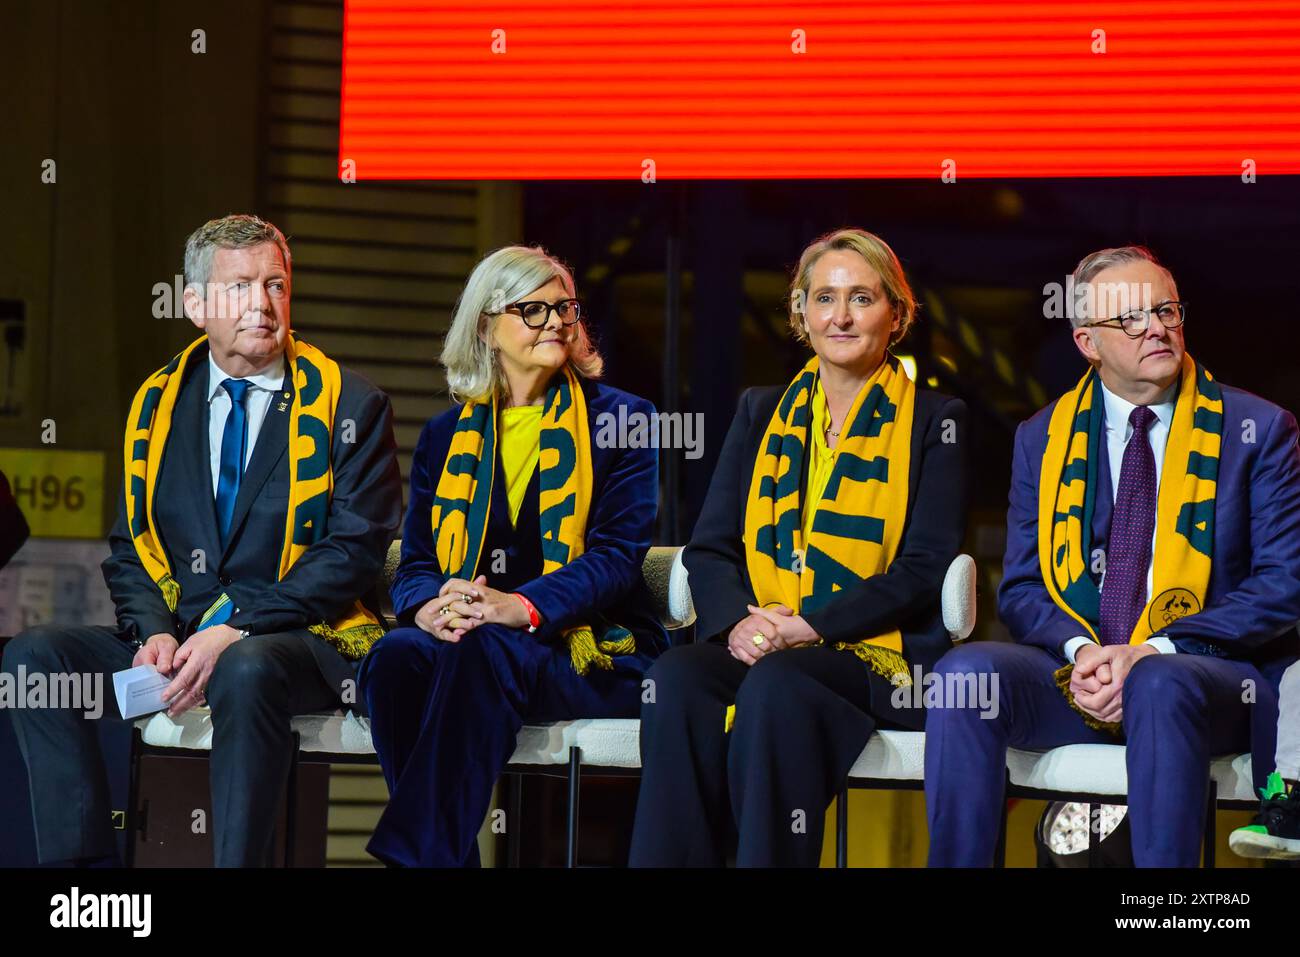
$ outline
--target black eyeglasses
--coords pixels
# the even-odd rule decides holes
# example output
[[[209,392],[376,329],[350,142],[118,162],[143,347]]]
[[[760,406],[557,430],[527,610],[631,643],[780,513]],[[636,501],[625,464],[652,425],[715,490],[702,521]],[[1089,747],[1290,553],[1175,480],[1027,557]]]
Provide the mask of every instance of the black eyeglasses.
[[[1150,310],[1139,309],[1130,311],[1118,317],[1082,324],[1082,327],[1106,326],[1120,329],[1131,338],[1137,338],[1145,334],[1149,329],[1151,316],[1154,314],[1166,329],[1179,328],[1185,321],[1186,301],[1166,301],[1156,305]]]
[[[551,303],[544,301],[519,301],[506,306],[504,312],[517,310],[519,316],[528,327],[535,329],[542,328],[548,323],[552,310],[556,313],[564,326],[573,325],[582,318],[582,304],[576,297]]]

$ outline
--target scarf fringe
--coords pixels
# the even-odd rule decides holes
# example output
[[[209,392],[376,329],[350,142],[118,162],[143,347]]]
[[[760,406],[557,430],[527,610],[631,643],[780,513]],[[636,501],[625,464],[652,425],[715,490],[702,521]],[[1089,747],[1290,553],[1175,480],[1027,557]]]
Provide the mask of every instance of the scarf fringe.
[[[864,640],[855,643],[839,642],[834,645],[835,650],[851,651],[873,671],[887,680],[895,687],[910,687],[913,683],[908,665],[903,655],[891,649]]]
[[[180,593],[180,585],[169,572],[161,577],[157,583],[169,611],[174,613],[179,603]]]
[[[311,633],[323,639],[349,660],[358,660],[366,655],[375,642],[385,634],[383,626],[378,624],[364,624],[341,629],[334,628],[323,622],[307,628]]]
[[[581,676],[586,676],[593,667],[603,670],[613,670],[613,656],[636,653],[635,635],[623,628],[611,629],[611,633],[622,632],[622,637],[597,641],[590,627],[583,627],[567,632],[568,644],[572,665],[576,673]]]

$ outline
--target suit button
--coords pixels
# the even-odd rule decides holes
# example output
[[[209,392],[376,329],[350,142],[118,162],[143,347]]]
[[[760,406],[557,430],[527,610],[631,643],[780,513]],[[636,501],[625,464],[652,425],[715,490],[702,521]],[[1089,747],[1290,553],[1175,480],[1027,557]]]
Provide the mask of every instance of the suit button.
[[[220,585],[224,587],[231,585],[231,578],[227,575],[223,574],[220,575],[218,580]]]

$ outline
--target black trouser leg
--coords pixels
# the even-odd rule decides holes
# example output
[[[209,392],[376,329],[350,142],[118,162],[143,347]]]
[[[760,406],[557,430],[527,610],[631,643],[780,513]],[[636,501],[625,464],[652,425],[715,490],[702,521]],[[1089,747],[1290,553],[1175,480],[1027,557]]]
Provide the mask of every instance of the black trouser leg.
[[[219,657],[205,693],[212,712],[213,737],[210,769],[213,810],[214,859],[216,866],[266,866],[269,862],[276,818],[293,755],[291,716],[340,707],[339,695],[326,682],[301,632],[253,636],[233,643]]]
[[[724,732],[725,713],[750,668],[732,657],[724,644],[702,643],[673,648],[658,658],[646,676],[653,682],[654,699],[642,704],[640,737],[642,777],[629,859],[630,866],[722,866],[725,859],[725,845],[730,819],[725,771],[729,736]]]
[[[874,674],[853,653],[818,647],[775,652],[760,659],[751,669],[739,689],[727,763],[732,808],[739,836],[737,866],[817,866],[820,861],[825,812],[877,724],[871,713]],[[878,679],[890,691],[889,682]]]
[[[38,626],[24,631],[5,646],[2,667],[27,705],[38,703],[28,695],[32,675],[41,675],[49,693],[58,687],[68,690],[73,679],[81,687],[83,699],[70,708],[62,693],[38,707],[13,707],[9,712],[28,773],[38,858],[41,863],[116,855],[116,843],[112,827],[108,780],[96,728],[99,715],[121,721],[112,689],[111,674],[130,667],[135,653],[111,628],[92,626]],[[84,675],[92,676],[88,690]],[[87,689],[96,700],[86,700]]]

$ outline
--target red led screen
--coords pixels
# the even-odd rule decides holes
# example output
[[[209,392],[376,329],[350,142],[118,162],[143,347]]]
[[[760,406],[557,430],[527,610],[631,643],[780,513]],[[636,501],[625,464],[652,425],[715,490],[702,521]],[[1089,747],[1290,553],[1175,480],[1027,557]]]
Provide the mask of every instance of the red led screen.
[[[1183,175],[1295,174],[1300,171],[1300,2],[1295,0],[970,3],[925,0],[889,4],[842,0],[803,5],[758,0],[514,2],[349,0],[346,5],[339,166],[360,179],[644,179],[723,178],[920,177]]]

